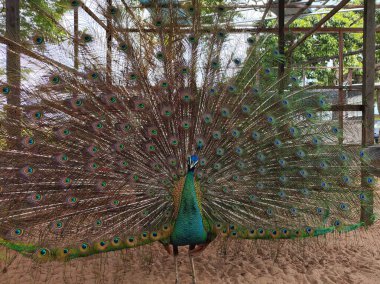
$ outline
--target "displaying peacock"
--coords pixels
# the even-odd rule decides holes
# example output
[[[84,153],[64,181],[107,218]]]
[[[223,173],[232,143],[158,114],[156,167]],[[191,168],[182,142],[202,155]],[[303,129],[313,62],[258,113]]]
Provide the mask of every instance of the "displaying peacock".
[[[8,82],[1,76],[1,94],[0,207],[0,244],[38,261],[57,260],[66,261],[81,257],[139,246],[159,241],[169,253],[174,253],[178,283],[177,263],[178,247],[188,245],[194,283],[195,277],[193,255],[202,252],[216,237],[254,239],[301,238],[353,230],[373,221],[377,210],[376,182],[366,169],[371,158],[361,147],[342,144],[343,130],[331,115],[331,98],[318,91],[303,87],[291,70],[281,73],[275,68],[285,60],[279,51],[267,50],[264,38],[243,33],[231,35],[227,32],[239,18],[250,16],[233,4],[203,7],[202,1],[141,1],[137,5],[126,1],[90,1],[94,11],[89,18],[84,16],[77,34],[65,22],[54,22],[67,35],[58,42],[49,42],[43,31],[32,31],[29,42],[15,42],[2,34],[0,38],[13,52],[20,53],[27,72],[19,74],[24,79],[20,86]],[[67,5],[85,15],[92,11],[81,1],[67,1]],[[344,134],[351,135],[349,127]]]

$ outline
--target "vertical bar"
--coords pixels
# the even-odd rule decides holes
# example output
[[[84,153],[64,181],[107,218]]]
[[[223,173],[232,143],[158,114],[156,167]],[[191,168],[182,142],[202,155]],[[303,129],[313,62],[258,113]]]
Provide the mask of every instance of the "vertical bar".
[[[8,137],[7,142],[8,147],[15,148],[21,139],[21,127],[20,122],[21,116],[21,112],[19,108],[21,101],[21,94],[20,90],[21,84],[21,66],[20,53],[11,50],[8,45],[6,53],[7,54],[6,61],[6,71],[7,81],[11,88],[11,91],[7,98],[6,117],[10,118],[9,121],[15,121],[15,124],[7,125],[6,129]],[[15,42],[20,42],[20,5],[19,0],[6,0],[6,37]]]
[[[79,67],[79,22],[78,7],[75,7],[74,10],[74,67],[77,71]]]
[[[344,105],[345,103],[345,95],[342,85],[343,87],[343,83],[344,79],[343,77],[344,69],[344,60],[343,62],[344,57],[343,52],[344,52],[343,33],[342,31],[339,31],[339,37],[338,35],[339,41],[339,72],[338,76],[339,86],[339,94],[338,105]],[[340,130],[341,128],[343,133],[342,137],[339,137],[339,145],[343,144],[344,127],[343,122],[343,116],[344,112],[343,111],[339,111],[338,116]]]
[[[363,41],[363,87],[362,91],[364,112],[363,110],[362,139],[362,146],[367,147],[373,145],[374,141],[374,102],[375,80],[375,30],[376,26],[375,21],[375,12],[376,8],[375,4],[375,0],[364,1],[364,19],[363,23],[364,27]],[[373,190],[369,189],[367,191],[366,189],[367,201],[361,203],[361,221],[368,225],[373,223]],[[369,174],[364,166],[362,172],[362,186],[365,186],[364,178]]]
[[[278,11],[278,47],[279,53],[283,55],[285,51],[285,0],[279,0]],[[284,74],[285,68],[285,62],[281,62],[280,61],[278,74],[280,79]]]
[[[113,34],[112,27],[112,15],[110,11],[112,7],[112,0],[107,0],[108,8],[107,18],[106,23],[107,27],[106,32],[107,45],[106,64],[106,81],[107,85],[113,84],[112,83],[112,32]]]
[[[306,86],[306,76],[305,67],[306,66],[302,65],[302,76],[303,86]]]

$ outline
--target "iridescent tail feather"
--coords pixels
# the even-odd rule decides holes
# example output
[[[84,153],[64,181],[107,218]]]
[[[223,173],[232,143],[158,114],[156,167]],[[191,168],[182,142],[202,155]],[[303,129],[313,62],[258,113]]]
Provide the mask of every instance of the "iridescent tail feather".
[[[275,67],[284,60],[284,56],[266,48],[262,40],[247,34],[236,36],[228,33],[229,28],[240,15],[231,7],[218,6],[205,16],[199,10],[202,3],[166,5],[157,4],[149,6],[149,14],[139,13],[124,0],[110,10],[102,1],[97,1],[98,9],[94,20],[88,17],[85,4],[80,4],[84,23],[79,38],[72,34],[70,27],[60,24],[67,36],[62,43],[50,43],[40,31],[31,32],[29,45],[24,46],[1,36],[15,52],[22,52],[25,65],[32,70],[31,75],[25,74],[21,86],[13,86],[0,77],[2,110],[13,110],[12,115],[2,115],[1,141],[0,182],[0,244],[38,259],[68,259],[142,245],[155,241],[168,242],[176,216],[181,188],[177,185],[186,174],[188,156],[195,154],[200,157],[196,171],[197,197],[202,209],[202,216],[211,225],[213,233],[228,237],[261,239],[306,237],[353,230],[368,223],[361,215],[364,209],[371,220],[379,210],[376,178],[367,172],[369,162],[374,157],[359,146],[338,144],[344,133],[331,114],[331,98],[319,91],[303,87],[290,69],[280,78]],[[101,29],[107,19],[113,22],[112,40],[108,41]],[[73,68],[75,53],[72,47],[79,45],[79,69]],[[11,103],[10,97],[20,95],[21,103]],[[344,136],[355,135],[354,130],[345,127]],[[207,31],[201,24],[207,20]]]

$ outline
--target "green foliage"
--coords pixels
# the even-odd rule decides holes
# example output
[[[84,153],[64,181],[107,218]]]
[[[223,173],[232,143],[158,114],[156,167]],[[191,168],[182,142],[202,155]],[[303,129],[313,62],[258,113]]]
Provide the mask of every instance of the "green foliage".
[[[332,57],[338,55],[339,45],[339,35],[336,33],[330,34],[320,33],[316,33],[311,36],[301,45],[296,49],[292,57],[293,63],[297,63],[308,62],[309,59],[314,58]],[[351,12],[337,13],[324,25],[327,27],[362,27],[363,23],[363,11],[349,11]],[[334,84],[334,80],[336,79],[337,69],[330,70],[322,69],[315,69],[313,70],[307,70],[306,73],[307,78],[316,80],[318,84],[330,85]],[[343,41],[344,45],[343,50],[344,53],[359,50],[362,46],[363,41],[361,33],[343,33]],[[324,15],[313,15],[307,17],[298,19],[293,23],[292,27],[310,27],[317,23]],[[361,55],[356,55],[354,56],[349,56],[344,58],[344,67],[361,67]],[[330,60],[330,59],[326,60],[321,60],[318,62],[304,65],[309,66],[321,66],[325,67]],[[361,69],[354,69],[354,75],[360,76],[362,71]],[[298,40],[303,35],[293,35],[293,43]],[[334,57],[332,66],[338,66],[338,59]]]
[[[333,85],[337,83],[337,75],[338,69],[314,68],[312,69],[307,67],[316,67],[339,66],[338,58],[339,48],[339,37],[338,33],[314,33],[295,49],[289,59],[289,63],[293,66],[300,67],[295,72],[298,76],[302,76],[301,66],[305,67],[304,75],[309,79],[313,80],[316,84],[325,85]],[[354,27],[363,28],[363,11],[349,11],[335,14],[323,27]],[[352,68],[353,76],[353,83],[360,83],[362,74],[362,55],[358,54],[344,57],[344,77],[349,72],[349,68]],[[362,49],[363,45],[363,33],[343,33],[343,53],[355,51]],[[290,27],[299,27],[308,28],[312,27],[322,19],[326,14],[317,14],[299,18],[294,21]],[[286,36],[286,46],[289,47],[299,40],[305,34],[301,33],[288,33]],[[265,46],[269,49],[276,49],[278,40],[277,35],[270,35],[265,41]],[[277,20],[271,20],[266,22],[265,26],[269,28],[277,25]],[[376,50],[376,62],[380,62],[380,50]],[[380,13],[379,10],[376,14],[377,25],[380,23]],[[363,4],[362,0],[356,0],[349,4]],[[376,33],[377,42],[380,42],[380,34]],[[378,79],[380,79],[380,74],[378,74]],[[336,57],[331,59],[328,57]]]
[[[55,0],[20,0],[20,34],[21,40],[29,39],[37,33],[39,33],[51,41],[59,41],[65,33],[54,21],[59,21],[64,13],[68,10],[67,1],[63,0],[53,1]],[[0,11],[0,33],[5,34],[6,5],[5,4],[6,0],[1,0],[1,6],[3,7]]]

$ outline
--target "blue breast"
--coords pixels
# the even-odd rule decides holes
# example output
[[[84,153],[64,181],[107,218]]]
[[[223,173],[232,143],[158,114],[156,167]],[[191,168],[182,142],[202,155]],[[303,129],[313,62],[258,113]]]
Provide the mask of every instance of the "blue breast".
[[[183,190],[182,192],[181,201],[178,213],[170,239],[172,244],[177,246],[190,245],[194,245],[198,244],[205,243],[207,239],[207,233],[204,227],[201,212],[197,200],[194,183],[194,173],[190,171],[187,175]]]

